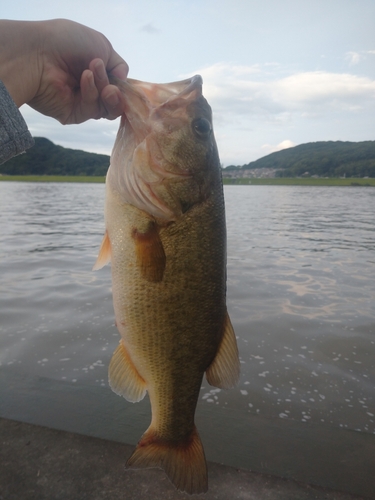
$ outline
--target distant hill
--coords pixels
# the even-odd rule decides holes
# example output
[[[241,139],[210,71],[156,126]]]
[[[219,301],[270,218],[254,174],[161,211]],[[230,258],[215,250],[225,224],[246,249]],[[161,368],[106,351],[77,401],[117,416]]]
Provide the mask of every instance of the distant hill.
[[[322,177],[375,177],[375,141],[354,142],[329,141],[304,144],[273,153],[243,166],[228,166],[225,171],[235,170],[245,176],[244,170],[263,169],[277,169],[276,176],[281,177],[297,177],[305,175],[316,175]],[[71,149],[56,145],[46,138],[35,137],[35,146],[31,148],[24,154],[17,156],[0,166],[0,173],[10,175],[75,175],[104,176],[107,172],[110,160],[109,156]]]
[[[17,156],[0,166],[0,173],[11,175],[73,175],[104,176],[108,170],[110,157],[106,155],[90,153],[84,151],[65,148],[57,145],[45,138],[35,137],[35,146],[31,148],[25,153]]]
[[[352,177],[375,177],[375,141],[354,142],[330,141],[325,142],[317,142],[304,144],[273,153],[241,167],[227,167],[230,169],[243,170],[264,168],[279,169],[275,176],[286,177],[297,177],[306,174],[311,176],[316,175],[323,177],[339,177],[343,176]]]

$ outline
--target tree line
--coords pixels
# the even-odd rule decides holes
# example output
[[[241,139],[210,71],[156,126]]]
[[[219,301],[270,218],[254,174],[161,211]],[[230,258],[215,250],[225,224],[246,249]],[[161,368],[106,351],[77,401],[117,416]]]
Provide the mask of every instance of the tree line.
[[[231,166],[226,168],[233,169],[245,169],[267,168],[278,169],[276,176],[281,177],[299,177],[305,175],[316,175],[320,177],[375,177],[375,141],[352,142],[334,141],[323,141],[321,142],[307,143],[270,154],[253,162],[240,166]]]
[[[45,138],[35,137],[35,145],[23,154],[17,156],[0,166],[0,173],[8,175],[68,175],[105,176],[108,169],[110,160],[108,155],[89,153],[84,151],[65,148],[57,145]]]
[[[268,168],[277,169],[276,176],[283,177],[299,177],[304,175],[324,177],[375,177],[375,141],[354,142],[332,141],[307,143],[270,154],[253,162],[240,166],[231,165],[226,169],[233,170]],[[17,156],[0,166],[0,174],[15,175],[71,175],[104,176],[109,168],[110,156],[71,149],[56,145],[46,138],[35,137],[35,146],[31,148],[24,154]]]

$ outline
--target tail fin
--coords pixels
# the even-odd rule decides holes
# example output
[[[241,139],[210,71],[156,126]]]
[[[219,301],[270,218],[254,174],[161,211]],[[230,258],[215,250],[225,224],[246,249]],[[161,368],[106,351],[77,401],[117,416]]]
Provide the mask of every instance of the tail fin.
[[[150,427],[142,437],[135,450],[128,460],[126,465],[130,467],[141,468],[161,467],[165,471],[170,480],[178,490],[193,494],[203,493],[207,491],[208,487],[207,480],[207,467],[203,447],[197,431],[195,427],[189,439],[183,443],[175,443],[167,442],[158,437],[155,431]]]

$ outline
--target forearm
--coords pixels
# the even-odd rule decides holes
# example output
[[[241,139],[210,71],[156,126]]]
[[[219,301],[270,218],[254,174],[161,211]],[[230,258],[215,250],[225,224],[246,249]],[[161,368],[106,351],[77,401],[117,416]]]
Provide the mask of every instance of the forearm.
[[[37,93],[40,81],[40,76],[42,71],[38,56],[39,49],[41,42],[42,22],[0,20],[0,77],[12,98],[18,107],[25,103],[29,102]]]

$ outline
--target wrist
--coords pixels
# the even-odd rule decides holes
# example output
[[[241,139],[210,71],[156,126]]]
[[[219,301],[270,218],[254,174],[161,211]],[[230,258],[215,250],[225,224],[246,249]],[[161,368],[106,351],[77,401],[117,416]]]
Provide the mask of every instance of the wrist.
[[[38,48],[40,44],[40,39],[41,23],[37,22],[0,20],[0,77],[16,105],[19,107],[23,104],[29,102],[36,94],[40,85],[41,72],[38,57]]]

